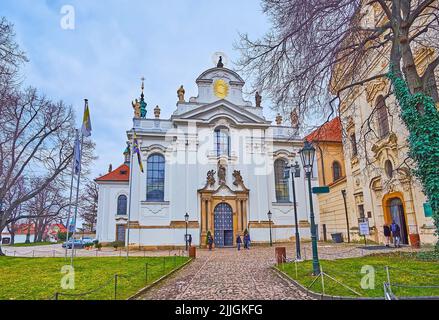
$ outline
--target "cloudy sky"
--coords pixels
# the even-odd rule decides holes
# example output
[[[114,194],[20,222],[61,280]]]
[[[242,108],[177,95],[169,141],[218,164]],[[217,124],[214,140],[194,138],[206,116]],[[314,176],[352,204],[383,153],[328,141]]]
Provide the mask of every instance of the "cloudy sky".
[[[197,96],[195,80],[201,72],[213,66],[212,54],[219,51],[225,52],[230,60],[228,67],[233,68],[232,62],[240,56],[232,47],[237,40],[239,32],[246,32],[257,38],[268,30],[268,23],[257,0],[225,0],[221,1],[201,0],[42,0],[1,0],[0,16],[6,16],[15,26],[18,41],[30,60],[24,70],[26,84],[34,86],[54,99],[61,99],[75,107],[79,126],[84,97],[89,99],[92,117],[93,137],[97,145],[96,153],[99,157],[93,169],[93,176],[105,173],[110,163],[116,166],[123,162],[122,153],[125,147],[126,131],[131,127],[132,111],[131,103],[140,93],[140,77],[145,76],[145,93],[148,106],[148,115],[152,116],[155,105],[162,107],[162,117],[169,117],[174,110],[177,99],[176,90],[182,84],[186,87],[186,97]],[[75,30],[63,30],[61,22],[65,15],[62,10],[65,5],[73,6],[75,15]],[[266,116],[272,120],[273,115],[267,109]]]

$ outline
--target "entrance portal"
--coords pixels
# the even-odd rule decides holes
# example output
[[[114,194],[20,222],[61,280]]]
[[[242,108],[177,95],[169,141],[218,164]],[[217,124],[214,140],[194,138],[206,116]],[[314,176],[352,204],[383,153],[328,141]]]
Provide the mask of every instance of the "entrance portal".
[[[214,241],[216,247],[228,247],[233,246],[233,213],[232,209],[230,205],[226,203],[221,203],[216,206],[214,213]]]
[[[408,239],[408,235],[406,222],[403,205],[400,199],[398,198],[394,198],[390,200],[390,208],[391,222],[394,222],[400,226],[401,234],[401,243],[404,244],[408,245],[409,244]]]

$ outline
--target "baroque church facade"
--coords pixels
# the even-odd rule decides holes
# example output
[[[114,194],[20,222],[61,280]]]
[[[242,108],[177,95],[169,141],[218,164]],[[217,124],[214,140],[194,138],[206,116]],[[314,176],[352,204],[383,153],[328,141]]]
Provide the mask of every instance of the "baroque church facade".
[[[143,90],[140,99],[133,102],[134,113],[133,127],[127,131],[128,145],[125,155],[125,163],[96,180],[99,185],[97,236],[99,241],[103,243],[122,241],[135,248],[150,249],[176,248],[185,246],[186,227],[194,245],[206,246],[208,232],[212,234],[216,247],[230,247],[236,245],[236,238],[248,230],[253,243],[268,243],[271,237],[274,242],[289,241],[294,238],[295,226],[292,178],[286,167],[301,163],[299,151],[303,146],[303,139],[298,134],[296,118],[293,113],[290,126],[283,125],[279,115],[274,126],[263,117],[262,97],[256,92],[255,105],[243,98],[244,80],[235,72],[225,67],[220,60],[217,66],[202,73],[196,80],[199,95],[186,100],[183,86],[177,91],[178,99],[175,111],[169,119],[160,119],[160,107],[153,109],[154,117],[148,119]],[[301,168],[301,176],[294,179],[300,235],[304,238],[310,238],[309,196],[303,168]],[[133,141],[140,155],[130,153]],[[318,224],[318,205],[315,201],[316,223]],[[317,184],[317,173],[314,169],[313,184]]]

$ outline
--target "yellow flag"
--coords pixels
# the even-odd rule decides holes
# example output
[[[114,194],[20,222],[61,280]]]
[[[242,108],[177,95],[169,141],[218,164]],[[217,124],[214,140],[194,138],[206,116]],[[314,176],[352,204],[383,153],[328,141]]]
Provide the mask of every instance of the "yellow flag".
[[[87,99],[85,99],[85,105],[83,118],[82,127],[82,132],[83,136],[87,137],[91,136],[92,126],[91,127],[90,113]]]

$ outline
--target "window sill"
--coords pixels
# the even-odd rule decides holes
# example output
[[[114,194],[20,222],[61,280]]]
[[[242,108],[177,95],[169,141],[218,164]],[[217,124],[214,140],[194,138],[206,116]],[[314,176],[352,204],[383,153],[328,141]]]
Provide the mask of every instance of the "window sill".
[[[293,202],[287,201],[289,202],[272,202],[272,205],[275,206],[289,206],[293,205]],[[297,201],[296,204],[297,206]]]
[[[142,200],[141,205],[160,205],[165,206],[170,204],[170,202],[168,201],[143,201]]]

